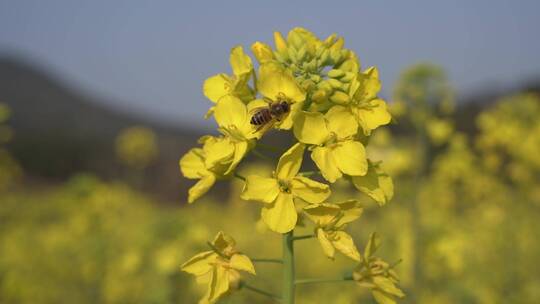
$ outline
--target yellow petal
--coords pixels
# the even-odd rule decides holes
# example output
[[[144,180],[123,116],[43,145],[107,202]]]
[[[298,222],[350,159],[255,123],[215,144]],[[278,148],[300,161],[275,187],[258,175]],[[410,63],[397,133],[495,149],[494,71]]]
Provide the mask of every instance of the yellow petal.
[[[230,64],[232,68],[234,74],[238,76],[248,74],[250,74],[253,68],[253,65],[250,57],[244,53],[242,46],[236,46],[231,50],[230,59]]]
[[[371,197],[374,200],[381,206],[386,204],[393,196],[394,190],[393,183],[391,177],[386,174],[382,169],[379,164],[375,164],[370,162],[369,169],[365,176],[352,176],[352,183],[357,189]]]
[[[310,203],[315,204],[321,203],[327,199],[331,193],[329,186],[325,184],[312,180],[306,177],[298,176],[292,179],[290,184],[291,186],[291,191],[294,196],[302,199]]]
[[[381,88],[381,84],[378,78],[378,70],[374,67],[372,67],[367,69],[367,70],[363,72],[358,74],[358,79],[360,83],[360,86],[355,95],[354,98],[361,101],[374,99]]]
[[[260,66],[259,70],[258,89],[262,95],[269,98],[274,101],[279,100],[279,96],[284,95],[292,102],[302,102],[305,98],[305,93],[296,82],[291,73],[283,68],[277,63],[270,62]]]
[[[234,145],[234,154],[232,162],[229,167],[229,169],[223,174],[226,175],[230,173],[236,169],[236,167],[240,162],[246,154],[248,149],[248,142],[244,141],[240,141],[242,142],[235,142]]]
[[[323,227],[329,225],[340,212],[340,208],[333,204],[328,204],[325,203],[321,204],[317,204],[311,205],[304,207],[304,214],[318,226]]]
[[[374,298],[378,304],[396,304],[396,301],[389,295],[383,292],[376,289],[372,289],[372,294]]]
[[[272,50],[270,46],[264,43],[257,41],[251,47],[251,49],[257,59],[260,63],[264,63],[267,61],[273,60],[274,56]]]
[[[205,251],[194,256],[186,262],[181,266],[181,270],[188,273],[198,276],[204,275],[212,270],[212,266],[218,256],[215,252],[211,251]]]
[[[328,239],[323,229],[319,228],[318,228],[316,232],[316,235],[325,255],[329,258],[334,259],[335,251],[335,249],[332,244]]]
[[[210,174],[210,175],[205,176],[189,189],[188,194],[188,203],[192,203],[203,195],[212,187],[215,182],[216,179],[214,175]]]
[[[340,171],[347,175],[356,176],[361,175],[365,175],[368,169],[368,164],[367,162],[365,148],[360,142],[350,140],[339,143],[336,147],[332,149],[332,154],[335,160]]]
[[[229,288],[229,279],[226,268],[221,267],[217,266],[213,268],[212,277],[209,283],[207,294],[205,295],[204,299],[211,303],[215,302],[227,292]]]
[[[301,110],[304,103],[302,102],[296,102],[298,103],[293,103],[290,107],[290,112],[281,122],[276,124],[277,128],[283,130],[288,130],[292,128],[297,118],[298,114]]]
[[[209,169],[215,172],[221,171],[227,168],[221,166],[226,163],[230,163],[234,156],[235,147],[233,143],[227,138],[217,138],[211,141],[206,141],[203,147],[204,152],[205,156],[205,166]]]
[[[375,253],[378,248],[380,247],[381,241],[379,236],[375,232],[370,235],[369,240],[364,250],[364,257],[366,260]]]
[[[222,98],[217,102],[214,112],[214,116],[218,125],[223,128],[228,129],[237,129],[244,125],[248,122],[247,111],[246,105],[242,101],[236,97],[228,95]]]
[[[276,49],[280,52],[286,52],[287,50],[287,44],[285,40],[280,32],[274,32],[274,37]]]
[[[182,174],[187,178],[193,179],[197,179],[209,174],[205,166],[203,154],[203,150],[199,148],[193,148],[180,159],[179,163]]]
[[[400,289],[396,287],[394,282],[390,279],[382,276],[374,276],[372,279],[375,284],[378,288],[387,293],[401,298],[405,296],[405,294]]]
[[[355,136],[357,132],[357,124],[356,120],[354,116],[346,107],[340,106],[333,106],[325,115],[325,117],[328,122],[328,130],[335,133],[339,139]]]
[[[302,143],[297,143],[287,150],[280,158],[277,166],[276,173],[276,177],[281,180],[287,180],[297,175],[300,169],[304,152],[305,147]]]
[[[263,220],[270,229],[276,232],[281,233],[286,233],[294,229],[297,221],[297,214],[293,200],[293,195],[285,193],[280,193],[277,197],[275,202],[262,208],[261,212],[261,216]]]
[[[245,200],[253,200],[260,201],[266,203],[270,203],[274,202],[280,191],[278,181],[273,178],[268,178],[262,177],[255,175],[251,175],[246,178],[243,190],[240,197]]]
[[[384,101],[380,99],[375,99],[370,102],[368,106],[359,108],[357,113],[360,123],[366,134],[380,126],[388,124],[391,120],[391,116]]]
[[[232,268],[248,272],[254,275],[256,274],[255,269],[251,260],[246,255],[240,254],[234,254],[231,258],[229,263]]]
[[[217,74],[205,80],[203,87],[203,92],[205,96],[213,102],[217,102],[220,98],[229,94],[232,92],[232,81],[227,74]]]
[[[231,253],[236,245],[236,242],[232,237],[225,233],[221,231],[219,231],[215,237],[212,243],[215,248],[221,253],[227,255]]]
[[[342,172],[337,168],[337,163],[329,148],[325,147],[317,147],[312,150],[311,157],[321,172],[324,178],[331,183],[334,183],[338,179],[342,177]]]
[[[352,237],[343,231],[336,231],[336,239],[332,241],[333,246],[339,251],[350,258],[356,261],[360,262],[361,258],[352,238]]]
[[[325,142],[330,135],[329,131],[328,131],[325,119],[323,114],[316,112],[312,112],[300,111],[297,115],[294,125],[294,129],[293,129],[295,137],[301,142],[307,144],[319,145]]]
[[[336,226],[339,227],[343,225],[354,221],[360,217],[363,213],[363,209],[357,200],[352,200],[336,203],[336,205],[341,209],[341,215],[339,219],[336,223]]]

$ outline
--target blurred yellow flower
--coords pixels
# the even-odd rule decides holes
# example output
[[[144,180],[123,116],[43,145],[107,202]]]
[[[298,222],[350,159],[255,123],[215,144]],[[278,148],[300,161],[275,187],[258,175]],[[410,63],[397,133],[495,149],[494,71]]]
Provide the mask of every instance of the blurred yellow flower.
[[[264,203],[261,213],[261,217],[271,230],[280,233],[285,233],[291,231],[295,226],[298,218],[294,200],[301,199],[309,203],[321,203],[331,194],[328,185],[320,183],[297,174],[301,166],[305,146],[299,142],[293,146],[280,157],[276,170],[272,177],[268,178],[255,175],[251,175],[247,177],[241,197],[242,199],[260,201]]]
[[[236,243],[234,239],[222,232],[219,232],[212,243],[212,250],[203,252],[196,255],[182,265],[180,270],[195,275],[198,283],[203,284],[208,284],[208,288],[206,293],[199,303],[214,303],[229,292],[240,287],[240,275],[239,271],[244,271],[249,273],[255,275],[255,269],[249,257],[238,252],[235,247]]]
[[[326,256],[333,259],[335,254],[336,249],[350,258],[359,262],[361,261],[361,257],[357,249],[351,236],[343,231],[347,224],[354,221],[360,217],[363,210],[355,200],[346,201],[334,204],[325,203],[316,205],[311,205],[304,208],[304,212],[308,218],[316,224],[315,230],[315,234]]]
[[[341,178],[343,174],[354,176],[361,176],[366,174],[367,170],[367,162],[365,149],[362,143],[354,139],[357,132],[357,125],[354,117],[345,107],[339,106],[334,106],[325,114],[310,112],[303,112],[298,115],[294,129],[294,133],[296,137],[300,142],[313,145],[311,156],[312,159],[320,170],[324,178],[332,183]]]
[[[116,153],[118,158],[127,166],[139,169],[145,168],[155,160],[158,155],[158,147],[155,133],[151,129],[140,126],[136,126],[134,127],[126,128],[120,132],[116,139]]]
[[[375,300],[380,304],[389,304],[396,303],[394,299],[395,297],[402,298],[406,295],[396,285],[399,281],[397,275],[393,269],[394,265],[390,265],[379,258],[373,256],[380,245],[380,238],[374,233],[372,233],[366,246],[362,261],[353,273],[353,279],[362,287],[368,288],[370,289]]]

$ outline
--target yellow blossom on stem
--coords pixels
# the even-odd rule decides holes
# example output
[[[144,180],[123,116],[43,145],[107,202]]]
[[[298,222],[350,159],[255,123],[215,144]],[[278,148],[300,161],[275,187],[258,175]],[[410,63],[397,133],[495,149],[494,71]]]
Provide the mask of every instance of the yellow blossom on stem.
[[[295,199],[301,199],[309,203],[320,203],[327,199],[330,194],[330,190],[328,185],[320,183],[298,174],[300,168],[305,147],[302,143],[298,143],[293,146],[280,157],[276,170],[271,177],[263,177],[256,175],[247,176],[241,198],[245,200],[253,200],[263,202],[264,206],[261,212],[261,216],[263,220],[270,229],[276,232],[285,233],[293,230],[297,222],[297,211],[295,207]]]
[[[229,292],[240,287],[240,275],[239,271],[244,271],[249,273],[255,275],[255,269],[249,257],[238,252],[235,247],[236,244],[234,239],[222,232],[219,232],[211,244],[212,250],[207,251],[197,254],[182,265],[181,270],[196,276],[198,283],[209,285],[206,293],[199,303],[214,303]]]
[[[308,218],[312,220],[316,225],[315,230],[315,234],[326,256],[333,259],[335,254],[336,249],[345,255],[356,261],[360,262],[361,257],[357,249],[351,236],[343,231],[347,224],[354,221],[360,217],[363,210],[355,199],[343,202],[334,204],[325,203],[316,205],[311,205],[304,208],[304,212]]]
[[[217,179],[223,178],[234,170],[246,151],[238,152],[238,145],[233,142],[229,137],[222,137],[204,136],[198,141],[203,144],[203,148],[193,148],[181,158],[179,163],[182,174],[187,178],[192,179],[200,179],[195,185],[189,189],[188,196],[188,202],[192,203],[206,193],[214,184]]]
[[[358,73],[356,78],[352,81],[347,94],[340,95],[341,98],[336,98],[332,99],[333,102],[347,106],[351,112],[355,117],[358,124],[362,129],[365,135],[371,134],[371,131],[382,125],[388,124],[391,120],[391,116],[389,112],[385,101],[377,97],[377,93],[380,91],[381,85],[379,80],[378,71],[375,67],[370,67],[366,71]]]
[[[229,75],[222,73],[212,76],[204,81],[203,92],[206,97],[215,103],[223,97],[231,95],[237,97],[246,103],[254,99],[255,93],[248,83],[253,73],[253,65],[250,57],[245,54],[241,46],[236,46],[231,50],[230,59],[230,64],[234,75]],[[213,112],[213,106],[206,115],[206,117],[210,116]]]
[[[357,282],[359,286],[370,289],[375,300],[380,304],[396,304],[395,297],[402,298],[406,295],[396,286],[399,281],[397,275],[393,269],[397,263],[391,265],[385,262],[381,259],[373,255],[380,246],[380,238],[374,233],[372,233],[366,246],[362,261],[354,271],[353,274],[353,279]]]
[[[310,149],[312,150],[311,157],[321,172],[324,178],[332,183],[341,178],[343,174],[354,176],[362,176],[366,174],[368,168],[365,149],[363,144],[355,139],[357,131],[357,126],[354,116],[344,106],[334,106],[325,114],[313,112],[303,112],[298,115],[294,128],[294,133],[296,137],[300,142],[313,145]]]

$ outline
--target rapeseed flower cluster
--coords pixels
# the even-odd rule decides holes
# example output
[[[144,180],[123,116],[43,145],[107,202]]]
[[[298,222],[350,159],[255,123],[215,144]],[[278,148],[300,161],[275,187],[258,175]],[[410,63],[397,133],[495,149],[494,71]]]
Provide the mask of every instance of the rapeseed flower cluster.
[[[390,123],[391,117],[385,101],[377,96],[381,88],[377,69],[373,67],[362,70],[356,54],[351,50],[344,48],[344,39],[333,34],[322,40],[303,28],[293,28],[285,38],[280,32],[274,33],[275,48],[262,42],[256,42],[250,47],[258,65],[246,54],[242,46],[233,47],[230,55],[231,75],[222,73],[210,77],[204,82],[203,93],[213,103],[205,116],[215,120],[219,134],[203,136],[199,141],[201,147],[193,148],[180,159],[180,169],[185,177],[199,180],[189,191],[188,202],[192,203],[209,191],[216,181],[236,177],[244,181],[241,200],[262,202],[261,219],[271,231],[284,234],[291,233],[299,223],[300,214],[314,222],[314,235],[318,240],[325,255],[332,259],[337,251],[358,262],[363,261],[352,238],[345,230],[347,224],[359,218],[363,210],[355,199],[333,204],[328,200],[332,194],[332,184],[341,179],[348,179],[354,187],[382,206],[393,197],[393,181],[384,171],[381,163],[367,158],[366,149],[367,139],[376,128]],[[243,177],[236,171],[239,164],[257,146],[259,141],[272,129],[291,131],[297,142],[283,152],[274,171]],[[212,278],[220,282],[211,283],[204,301],[212,302],[229,290],[225,281],[216,279],[219,273],[236,269],[230,262],[234,256],[207,251],[198,255],[183,266],[184,270],[198,276],[203,273],[212,273]],[[308,173],[301,170],[307,153],[319,171]],[[200,271],[193,271],[191,265],[193,261],[204,264]],[[215,259],[226,259],[216,265]],[[307,176],[321,177],[316,179]]]

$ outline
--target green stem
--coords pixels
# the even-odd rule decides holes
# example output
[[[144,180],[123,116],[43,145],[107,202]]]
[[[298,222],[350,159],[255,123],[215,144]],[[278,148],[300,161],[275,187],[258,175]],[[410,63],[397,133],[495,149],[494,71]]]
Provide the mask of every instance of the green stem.
[[[257,263],[257,262],[262,263],[276,263],[283,264],[283,260],[279,259],[261,258],[252,258],[251,261]]]
[[[299,279],[295,281],[295,284],[305,284],[324,283],[343,282],[349,281],[353,280],[353,278],[349,276],[345,277],[333,278],[313,278],[303,279]]]
[[[233,176],[243,181],[247,180],[246,179],[245,177],[236,172],[235,173],[234,171]]]
[[[311,234],[309,235],[305,235],[293,237],[292,240],[295,241],[300,240],[307,239],[315,237],[315,235]]]
[[[278,301],[278,303],[280,298],[272,293],[266,291],[249,285],[245,283],[243,283],[242,282],[241,287],[252,291],[257,293],[271,298]]]
[[[283,275],[282,300],[284,304],[294,304],[295,300],[295,277],[294,254],[293,231],[283,234],[283,240],[282,244],[283,248]]]

